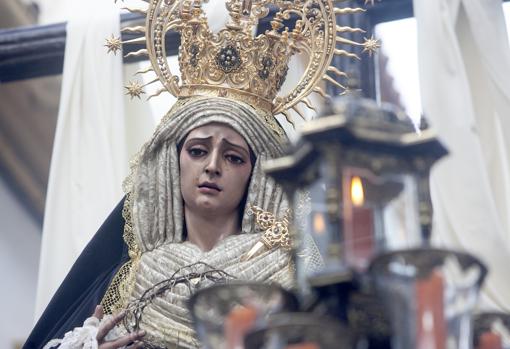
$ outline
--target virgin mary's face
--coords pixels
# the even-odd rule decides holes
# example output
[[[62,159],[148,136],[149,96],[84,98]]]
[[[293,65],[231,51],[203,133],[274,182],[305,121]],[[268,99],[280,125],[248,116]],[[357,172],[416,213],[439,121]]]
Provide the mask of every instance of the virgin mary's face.
[[[217,123],[212,123],[197,128],[190,132],[184,141],[179,157],[180,169],[180,179],[181,191],[186,209],[208,215],[221,215],[236,212],[245,192],[251,174],[252,166],[250,159],[250,150],[244,138],[231,128],[225,125]]]

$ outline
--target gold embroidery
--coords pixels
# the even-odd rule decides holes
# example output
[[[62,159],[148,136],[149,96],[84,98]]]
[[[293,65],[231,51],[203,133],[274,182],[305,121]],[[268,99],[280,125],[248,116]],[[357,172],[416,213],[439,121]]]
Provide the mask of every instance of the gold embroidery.
[[[125,307],[129,296],[134,286],[136,271],[137,271],[141,255],[140,249],[136,243],[133,230],[131,214],[132,209],[131,193],[127,193],[123,208],[122,214],[125,221],[123,237],[128,249],[130,260],[125,263],[117,272],[109,286],[101,302],[105,314],[111,314]]]

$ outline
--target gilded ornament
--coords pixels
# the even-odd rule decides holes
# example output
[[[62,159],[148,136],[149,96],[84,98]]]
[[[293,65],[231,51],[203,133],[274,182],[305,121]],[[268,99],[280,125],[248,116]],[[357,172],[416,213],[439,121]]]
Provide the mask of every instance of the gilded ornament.
[[[250,209],[255,216],[255,223],[258,229],[263,232],[259,242],[256,243],[242,258],[242,260],[249,260],[265,249],[270,250],[274,248],[282,248],[285,250],[291,250],[291,242],[289,229],[289,225],[291,210],[287,209],[283,218],[278,220],[273,213],[264,210],[256,206],[251,206]]]
[[[241,60],[240,55],[237,49],[234,46],[230,45],[221,49],[216,56],[216,62],[221,69],[226,73],[230,73],[238,69],[241,64]]]
[[[121,51],[122,46],[122,42],[120,38],[121,37],[117,37],[112,34],[110,38],[108,38],[105,40],[106,42],[104,46],[108,48],[107,53],[108,53],[112,52],[115,56],[120,49]]]
[[[262,60],[262,68],[258,73],[259,77],[263,80],[265,80],[269,77],[270,69],[271,69],[273,65],[273,61],[272,60],[270,57],[264,57]]]
[[[135,81],[130,81],[125,87],[126,91],[126,95],[129,95],[132,99],[136,97],[140,99],[142,94],[145,94],[143,87],[139,82]]]
[[[127,10],[146,15],[146,26],[141,31],[139,27],[127,28],[129,32],[144,35],[131,41],[145,41],[147,48],[127,55],[132,56],[149,56],[153,70],[166,90],[176,97],[209,96],[222,96],[244,102],[268,115],[282,114],[293,124],[289,113],[291,109],[299,113],[298,104],[310,105],[307,97],[312,93],[317,93],[326,99],[330,97],[318,86],[326,80],[345,90],[345,73],[336,69],[334,77],[327,74],[334,67],[330,66],[334,55],[340,55],[359,60],[357,55],[344,49],[337,49],[336,44],[363,46],[363,51],[372,54],[380,45],[374,38],[366,39],[364,43],[356,42],[342,37],[343,33],[364,32],[359,28],[337,25],[337,16],[363,12],[362,8],[336,7],[333,0],[226,0],[226,6],[230,19],[224,28],[216,32],[211,32],[202,6],[205,0],[145,0],[143,9],[135,8]],[[169,31],[177,31],[182,38],[178,56],[181,79],[176,79],[174,68],[169,66],[164,47],[165,37]],[[287,75],[289,61],[293,55],[301,55],[308,61],[298,82],[284,95],[280,91]],[[271,29],[259,35],[253,35],[260,19],[267,17],[271,13],[270,25]],[[129,96],[138,97],[143,93],[140,86],[133,84],[127,87]],[[281,128],[274,117],[269,126],[281,134]],[[108,42],[113,53],[119,44],[120,39]],[[290,29],[283,24],[290,20],[294,22],[294,27]]]
[[[196,67],[198,64],[198,57],[200,50],[198,45],[194,44],[193,43],[190,47],[190,65],[194,67]]]
[[[368,52],[368,53],[370,56],[380,48],[380,42],[372,36],[371,38],[366,38],[365,36],[364,40],[365,40],[363,44],[364,48],[362,52]]]

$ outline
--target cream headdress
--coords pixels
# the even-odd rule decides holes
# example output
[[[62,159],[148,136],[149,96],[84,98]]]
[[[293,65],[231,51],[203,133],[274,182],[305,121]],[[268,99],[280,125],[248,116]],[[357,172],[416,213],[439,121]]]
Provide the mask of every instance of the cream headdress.
[[[144,9],[127,9],[133,12],[146,14],[146,25],[123,29],[131,33],[140,33],[140,37],[124,43],[145,43],[147,48],[127,55],[150,56],[151,67],[141,72],[155,71],[157,79],[149,83],[160,81],[164,86],[155,95],[166,91],[177,97],[203,96],[214,97],[223,97],[244,102],[270,115],[283,114],[289,122],[293,123],[289,113],[290,108],[302,115],[297,105],[301,103],[313,109],[308,97],[312,93],[317,93],[324,97],[329,97],[320,85],[322,81],[328,81],[345,90],[344,85],[336,79],[348,77],[345,73],[330,65],[335,54],[360,59],[356,54],[335,47],[339,44],[362,46],[370,54],[379,47],[378,42],[372,38],[360,43],[342,37],[342,33],[363,32],[360,28],[337,26],[336,16],[363,12],[362,8],[336,8],[332,0],[227,0],[226,5],[230,18],[226,26],[217,33],[213,33],[208,26],[206,17],[202,9],[203,0],[144,0]],[[305,55],[307,63],[299,82],[285,95],[277,95],[287,75],[289,59],[296,54]],[[180,32],[179,62],[181,79],[177,77],[167,61],[165,46],[165,36],[170,31]],[[253,35],[259,20],[271,15],[271,29],[257,36]],[[126,88],[131,96],[141,96],[145,85],[132,81]],[[118,38],[113,37],[107,40],[107,47],[114,52],[121,48],[122,41]],[[293,29],[286,27],[291,21]]]

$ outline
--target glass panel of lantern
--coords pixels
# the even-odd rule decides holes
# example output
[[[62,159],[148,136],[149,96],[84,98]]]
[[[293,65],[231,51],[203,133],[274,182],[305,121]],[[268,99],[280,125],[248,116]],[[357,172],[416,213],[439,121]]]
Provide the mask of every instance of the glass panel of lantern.
[[[360,272],[364,271],[375,254],[384,251],[419,246],[422,242],[419,221],[417,181],[412,173],[375,171],[365,164],[347,163],[343,161],[332,161],[331,156],[319,156],[319,177],[309,186],[310,212],[307,216],[306,224],[296,226],[302,236],[310,234],[322,256],[325,267],[332,268],[351,268]],[[304,241],[311,240],[307,236]]]

